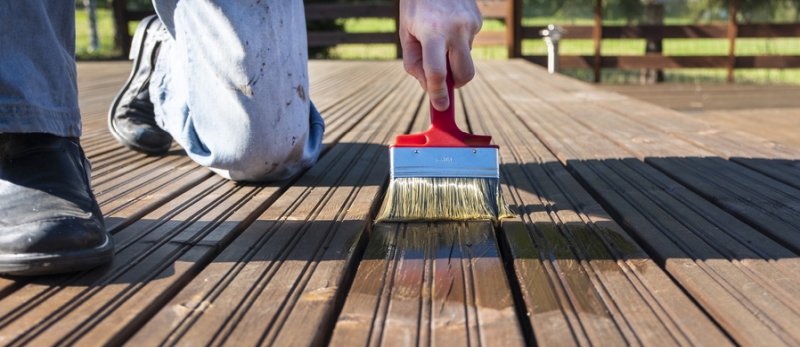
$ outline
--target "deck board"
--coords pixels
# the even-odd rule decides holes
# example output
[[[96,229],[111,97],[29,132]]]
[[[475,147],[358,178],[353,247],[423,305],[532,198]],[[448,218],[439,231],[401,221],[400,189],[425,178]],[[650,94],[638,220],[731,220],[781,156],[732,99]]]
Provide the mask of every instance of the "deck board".
[[[367,119],[350,132],[271,206],[259,216],[254,224],[151,320],[129,343],[133,345],[161,343],[176,335],[186,335],[182,343],[194,344],[227,343],[234,341],[259,341],[266,344],[310,344],[325,341],[328,333],[323,327],[332,320],[336,302],[343,293],[337,291],[354,258],[388,169],[384,144],[394,135],[406,130],[416,110],[411,101],[419,98],[420,94],[411,92],[413,85],[408,81],[384,80],[385,89],[402,89],[389,97],[379,99],[380,105],[368,112]],[[372,125],[387,115],[394,115],[392,126],[377,128]],[[180,309],[188,299],[208,303],[193,310]]]
[[[478,62],[476,79],[455,95],[457,123],[475,134],[490,134],[501,148],[501,184],[510,205],[520,215],[493,226],[490,222],[371,224],[388,181],[388,146],[397,134],[420,131],[428,126],[428,102],[415,80],[404,73],[400,62],[353,62],[315,61],[309,64],[310,95],[327,122],[322,155],[318,164],[292,179],[266,184],[238,184],[226,181],[192,162],[177,144],[165,156],[149,157],[121,147],[106,130],[108,106],[130,73],[130,62],[88,62],[78,64],[80,105],[84,119],[82,145],[93,163],[92,184],[117,248],[114,263],[90,271],[54,276],[0,279],[0,345],[341,345],[609,345],[800,345],[800,244],[795,236],[800,230],[800,149],[785,139],[797,123],[784,119],[774,138],[765,124],[750,132],[727,115],[714,122],[665,109],[543,70],[525,61]]]
[[[787,293],[799,280],[792,269],[796,267],[797,254],[783,247],[669,178],[640,159],[655,157],[678,158],[684,155],[692,157],[714,157],[704,149],[657,132],[645,124],[627,121],[619,116],[591,106],[592,102],[570,97],[569,88],[560,89],[561,84],[517,85],[519,90],[537,103],[537,108],[520,106],[516,111],[533,132],[546,138],[550,149],[558,154],[562,161],[617,219],[633,232],[636,240],[642,242],[650,255],[665,263],[666,270],[741,344],[796,343],[796,332],[789,327],[796,318],[796,297]],[[567,129],[580,138],[591,138],[591,141],[576,143],[567,137],[554,134]],[[521,98],[514,94],[514,86],[499,92],[500,97],[512,101]],[[768,180],[764,175],[756,175],[752,182]],[[527,69],[530,75],[542,74],[537,69]],[[784,210],[783,217],[789,217],[793,212]],[[551,124],[553,118],[559,118],[558,125]],[[775,291],[783,283],[786,287]],[[767,262],[778,258],[780,262]],[[781,209],[771,209],[776,214]]]
[[[718,344],[725,345],[728,341],[701,312],[691,305],[678,287],[671,284],[665,273],[657,270],[658,266],[602,209],[580,186],[536,138],[527,132],[511,110],[496,99],[484,97],[495,92],[487,82],[501,81],[486,77],[465,88],[466,100],[484,99],[485,106],[475,110],[476,119],[470,123],[482,125],[484,132],[498,135],[496,141],[500,144],[506,185],[520,211],[520,219],[505,220],[502,228],[515,262],[515,273],[523,286],[521,292],[532,313],[530,319],[538,342],[558,338],[553,344],[564,344],[568,340],[562,336],[570,334],[574,336],[576,344],[604,344],[611,340],[613,344]],[[560,311],[563,317],[553,313]]]

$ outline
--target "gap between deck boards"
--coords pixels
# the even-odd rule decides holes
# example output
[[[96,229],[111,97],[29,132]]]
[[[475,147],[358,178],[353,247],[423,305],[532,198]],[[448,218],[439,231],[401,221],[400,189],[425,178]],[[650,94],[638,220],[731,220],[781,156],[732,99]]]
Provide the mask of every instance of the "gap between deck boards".
[[[384,273],[385,281],[419,279],[419,296],[427,298],[418,308],[390,288],[372,288],[381,318],[369,322],[368,345],[389,344],[375,328],[398,332],[414,330],[390,319],[418,315],[417,340],[431,345],[446,336],[476,344],[492,344],[487,335],[512,346],[558,341],[544,332],[571,334],[560,343],[577,344],[620,341],[652,343],[666,337],[677,344],[747,342],[790,341],[799,337],[775,323],[778,333],[758,341],[753,339],[762,327],[745,317],[725,317],[719,302],[691,284],[698,278],[691,261],[674,260],[656,243],[648,221],[630,220],[638,211],[627,206],[632,200],[602,193],[607,183],[618,191],[624,189],[607,182],[611,175],[641,176],[670,188],[672,178],[693,189],[673,199],[647,196],[663,206],[726,207],[694,182],[670,172],[670,167],[644,157],[607,165],[571,156],[571,144],[554,141],[530,127],[535,117],[524,118],[513,103],[523,99],[532,104],[541,93],[564,98],[565,90],[586,88],[566,79],[553,91],[521,86],[511,99],[501,93],[517,82],[505,85],[495,78],[502,75],[498,63],[484,63],[483,74],[456,96],[457,122],[467,130],[494,135],[503,145],[503,188],[517,203],[522,215],[494,229],[488,222],[422,224],[371,225],[386,188],[388,173],[370,166],[384,161],[380,147],[392,142],[390,132],[411,133],[427,127],[427,100],[407,94],[399,95],[394,88],[417,92],[418,87],[400,72],[398,63],[368,64],[356,73],[372,79],[345,78],[347,64],[327,63],[316,88],[327,91],[317,100],[331,127],[320,163],[287,181],[265,186],[234,185],[197,169],[196,165],[180,157],[144,158],[126,152],[99,129],[87,129],[84,144],[97,165],[95,178],[104,209],[109,210],[109,227],[120,241],[119,260],[106,273],[99,271],[43,279],[0,280],[0,300],[13,300],[18,306],[0,308],[0,337],[12,336],[12,343],[124,343],[224,342],[239,338],[281,343],[293,340],[281,326],[302,335],[296,338],[311,344],[343,343],[337,329],[357,329],[347,324],[374,317],[351,318],[347,298],[359,279],[361,267],[370,268],[365,252],[372,248],[412,252],[411,263],[400,263],[404,256],[396,252],[372,270]],[[285,301],[249,293],[241,297],[227,286],[249,286],[247,275],[273,277],[275,271],[297,272],[296,282],[305,287],[287,290],[286,300],[308,313],[325,314],[314,322],[322,333],[292,327],[304,323],[302,314],[279,309],[271,316],[238,308],[202,306],[224,297],[230,305],[277,304]],[[265,268],[249,261],[256,254],[271,252],[259,228],[271,221],[270,232],[283,228],[324,237],[308,255],[304,269]],[[445,321],[463,325],[463,330],[441,331],[432,304],[449,302],[434,291],[439,271],[469,282],[455,298],[466,308],[462,321]],[[334,279],[339,282],[332,295],[305,288],[327,289],[326,278],[317,272],[332,243],[350,252]],[[455,231],[449,239],[429,240],[424,244],[448,244],[460,257],[460,271],[451,272],[439,259],[442,254],[409,242],[436,235],[435,229]],[[729,206],[721,223],[728,229],[751,225],[764,234],[777,229],[772,225],[761,225]],[[596,124],[568,117],[607,141],[598,141],[599,150],[629,156],[624,143],[603,134]],[[359,231],[357,240],[342,240],[336,225],[306,226],[320,214],[338,221],[354,222]],[[677,133],[686,148],[707,149],[717,154],[724,149],[686,133]],[[537,284],[553,297],[558,318],[536,306],[546,303],[528,292]],[[800,268],[780,257],[780,264],[734,264],[755,272]],[[783,284],[768,293],[790,306],[798,294]],[[397,123],[381,131],[380,112],[405,116],[407,126]],[[787,238],[776,237],[785,243],[764,246],[764,254],[789,257]],[[103,107],[91,103],[87,124],[103,128]],[[263,319],[275,320],[259,333],[225,323],[228,308],[237,323],[264,328]],[[384,176],[367,189],[351,189],[341,183],[362,184],[368,172]],[[303,239],[293,235],[274,262],[283,262]],[[506,64],[529,76],[544,76],[542,70],[516,62]],[[742,306],[773,304],[756,300],[757,291],[741,292]],[[645,123],[628,116],[645,129],[669,132],[666,123]],[[341,81],[348,81],[350,101],[336,97]],[[701,264],[703,271],[713,268],[736,279],[731,267]],[[500,313],[479,306],[475,300],[496,300]],[[265,277],[254,291],[281,287]],[[494,285],[473,276],[484,265]],[[297,202],[317,203],[305,215],[298,212]],[[627,295],[637,295],[641,308],[619,301]],[[118,323],[120,331],[103,330],[104,318]],[[345,147],[352,140],[366,141],[377,147]],[[488,295],[493,291],[510,295],[510,302]],[[495,123],[472,117],[477,114],[495,116]],[[529,144],[515,129],[523,127],[532,140]],[[652,254],[661,262],[645,272]],[[779,317],[784,310],[770,306],[770,317]],[[480,248],[490,256],[473,258],[473,250]],[[600,248],[580,248],[598,238]],[[763,283],[777,283],[775,275],[767,273]],[[727,163],[753,168],[735,157]],[[103,197],[112,194],[133,198],[128,201]],[[328,200],[337,202],[335,212],[324,207]],[[579,287],[587,289],[586,299],[574,294]],[[648,335],[648,324],[657,324],[657,334]],[[139,180],[147,190],[131,185],[128,179]],[[120,285],[140,277],[150,282]],[[51,315],[41,305],[47,303],[57,308]],[[775,179],[787,184],[789,170]],[[324,313],[314,306],[316,300],[327,305]],[[682,316],[697,320],[694,326],[681,321]],[[405,102],[416,102],[402,110],[392,110]],[[134,162],[141,166],[120,174]],[[329,171],[337,171],[336,178],[324,178]],[[476,321],[506,324],[480,326]],[[193,190],[201,190],[206,195],[190,196]],[[207,289],[209,277],[219,282]],[[353,153],[352,163],[345,160],[346,153]],[[162,223],[151,225],[147,215]],[[688,216],[672,211],[678,220]],[[373,83],[388,78],[392,84]],[[752,236],[756,230],[739,228]],[[727,287],[717,293],[737,292]],[[483,238],[472,240],[479,229]],[[365,170],[356,173],[348,164]],[[608,110],[614,105],[597,102]],[[236,265],[214,262],[219,258]]]

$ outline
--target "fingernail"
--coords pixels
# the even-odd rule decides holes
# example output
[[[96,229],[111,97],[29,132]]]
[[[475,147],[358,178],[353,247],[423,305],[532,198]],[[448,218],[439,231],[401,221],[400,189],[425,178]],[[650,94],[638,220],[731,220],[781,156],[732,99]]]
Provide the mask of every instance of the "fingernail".
[[[443,98],[439,98],[435,99],[435,104],[440,107],[440,108],[445,109],[449,106],[448,103],[448,98],[442,97]]]

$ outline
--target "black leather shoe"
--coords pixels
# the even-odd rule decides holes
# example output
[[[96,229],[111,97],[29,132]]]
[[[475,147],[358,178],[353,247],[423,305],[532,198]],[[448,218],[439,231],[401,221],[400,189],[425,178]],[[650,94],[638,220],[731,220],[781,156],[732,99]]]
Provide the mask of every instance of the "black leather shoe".
[[[111,132],[116,139],[128,148],[151,155],[158,155],[167,152],[171,145],[172,137],[157,125],[153,108],[149,93],[150,77],[157,61],[160,44],[157,33],[164,28],[157,16],[153,15],[142,20],[136,30],[132,43],[130,57],[134,62],[132,72],[128,80],[114,100],[109,111],[109,127]]]
[[[70,139],[47,134],[0,134],[0,274],[19,275],[34,275],[76,271],[91,268],[111,261],[113,256],[113,239],[105,230],[101,213],[90,187],[90,172],[89,163],[76,139]]]

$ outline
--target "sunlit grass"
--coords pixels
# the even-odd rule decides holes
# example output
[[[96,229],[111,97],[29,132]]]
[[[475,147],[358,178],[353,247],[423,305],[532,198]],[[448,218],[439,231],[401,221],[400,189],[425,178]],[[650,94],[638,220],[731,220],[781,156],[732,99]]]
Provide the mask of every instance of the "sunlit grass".
[[[110,11],[106,9],[97,9],[96,13],[98,37],[99,49],[95,52],[90,51],[90,29],[87,11],[81,10],[76,10],[76,56],[80,58],[109,58],[120,54],[114,50],[113,33],[113,19]]]

